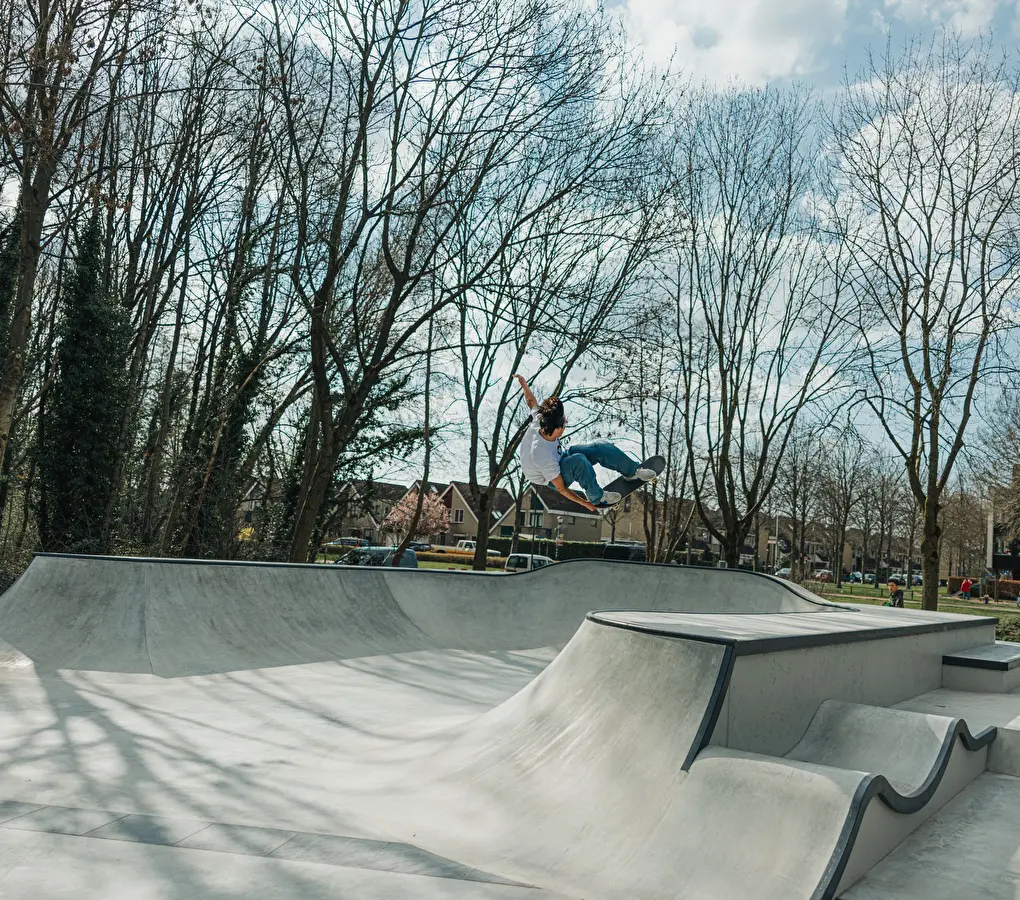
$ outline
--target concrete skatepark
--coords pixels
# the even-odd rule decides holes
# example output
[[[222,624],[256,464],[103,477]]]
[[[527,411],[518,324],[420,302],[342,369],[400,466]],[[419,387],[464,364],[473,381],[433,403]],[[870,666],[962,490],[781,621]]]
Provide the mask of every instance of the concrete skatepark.
[[[0,898],[483,898],[847,898],[1017,897],[1020,886],[1020,647],[994,642],[994,619],[821,602],[794,584],[747,572],[578,560],[520,575],[40,555],[0,600]]]

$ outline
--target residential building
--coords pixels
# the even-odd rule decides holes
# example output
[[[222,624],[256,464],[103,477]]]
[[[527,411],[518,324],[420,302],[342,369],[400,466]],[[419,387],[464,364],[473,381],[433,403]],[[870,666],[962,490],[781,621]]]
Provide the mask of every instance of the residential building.
[[[472,498],[469,484],[453,480],[444,490],[440,496],[449,511],[449,525],[447,533],[443,537],[442,544],[455,545],[459,540],[476,538],[479,531],[479,511]],[[514,508],[514,500],[511,494],[503,488],[497,488],[493,500],[493,508],[489,516],[490,534],[495,524]]]
[[[543,485],[530,485],[524,493],[519,514],[519,531],[540,538],[554,539],[558,536],[567,541],[598,541],[602,539],[603,515],[592,512],[563,496],[553,488]],[[510,505],[493,525],[491,535],[509,537],[514,533],[514,515],[516,508],[512,499]]]
[[[345,483],[340,489],[337,505],[339,512],[331,539],[346,537],[359,537],[373,544],[385,544],[393,541],[393,536],[386,533],[384,523],[390,511],[408,492],[408,486],[369,480],[353,480]]]

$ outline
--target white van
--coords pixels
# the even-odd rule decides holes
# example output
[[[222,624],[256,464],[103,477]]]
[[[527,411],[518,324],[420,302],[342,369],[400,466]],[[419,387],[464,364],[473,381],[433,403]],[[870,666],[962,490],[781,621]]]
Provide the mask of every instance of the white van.
[[[534,554],[516,553],[508,556],[504,569],[505,572],[511,573],[528,571],[550,565],[554,562],[548,557]]]

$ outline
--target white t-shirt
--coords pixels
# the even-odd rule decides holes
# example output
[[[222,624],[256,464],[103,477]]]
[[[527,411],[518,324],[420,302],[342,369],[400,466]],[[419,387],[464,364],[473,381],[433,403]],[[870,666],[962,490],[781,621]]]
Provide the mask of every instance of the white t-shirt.
[[[522,441],[520,448],[520,463],[523,474],[531,483],[543,485],[553,481],[560,473],[560,457],[562,453],[559,440],[551,441],[544,438],[540,432],[540,419],[538,409],[533,409],[532,414],[532,422]]]

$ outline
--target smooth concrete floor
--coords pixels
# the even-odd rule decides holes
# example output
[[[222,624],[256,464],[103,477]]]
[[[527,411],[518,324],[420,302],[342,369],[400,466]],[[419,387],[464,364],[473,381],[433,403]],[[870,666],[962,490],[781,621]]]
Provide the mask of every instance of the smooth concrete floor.
[[[1020,692],[1002,693],[982,693],[942,689],[923,694],[899,704],[899,708],[940,715],[950,715],[963,718],[973,727],[1001,726],[1020,729]]]
[[[869,872],[862,880],[842,894],[842,900],[989,900],[1016,900],[1020,895],[1020,778],[990,773],[984,773]]]
[[[405,771],[408,748],[419,746],[423,737],[486,712],[532,681],[556,654],[551,650],[483,654],[458,651],[424,651],[400,655],[173,679],[80,672],[38,677],[28,673],[0,678],[0,799],[67,807],[93,808],[364,837],[389,837],[366,831],[361,798],[375,795],[390,773]]]
[[[303,859],[266,858],[257,846],[254,854],[160,845],[101,833],[120,814],[163,816],[182,823],[181,841],[211,821],[221,828],[314,833],[367,844],[396,839],[365,810],[384,794],[387,779],[407,770],[407,748],[429,734],[477,716],[528,685],[556,654],[553,649],[518,652],[425,651],[400,655],[173,679],[109,673],[6,674],[0,680],[0,810],[43,805],[59,809],[0,826],[0,899],[98,898],[175,900],[253,898],[486,898],[551,897],[557,895],[511,885],[361,868],[346,856],[333,865],[322,864],[322,854]],[[96,831],[91,837],[45,833],[49,831]]]
[[[0,896],[5,900],[154,900],[353,900],[393,900],[407,897],[416,900],[545,900],[559,895],[528,888],[493,884],[210,851],[24,831],[0,830]]]

